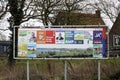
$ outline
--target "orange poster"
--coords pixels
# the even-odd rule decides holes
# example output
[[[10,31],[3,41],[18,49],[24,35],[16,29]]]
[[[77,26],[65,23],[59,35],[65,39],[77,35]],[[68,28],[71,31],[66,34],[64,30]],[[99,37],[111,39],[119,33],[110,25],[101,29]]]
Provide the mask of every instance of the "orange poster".
[[[38,32],[37,30],[37,43],[40,44],[45,44],[46,42],[46,31],[39,30]]]

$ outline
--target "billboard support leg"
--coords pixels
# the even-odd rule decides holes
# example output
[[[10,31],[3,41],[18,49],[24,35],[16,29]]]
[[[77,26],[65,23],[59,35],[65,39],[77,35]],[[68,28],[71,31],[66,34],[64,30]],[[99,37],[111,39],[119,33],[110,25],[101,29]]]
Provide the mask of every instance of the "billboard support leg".
[[[64,64],[64,80],[67,80],[67,61],[65,59]]]
[[[100,69],[100,60],[98,60],[98,80],[100,80],[101,75],[99,74],[101,74]]]
[[[27,80],[29,80],[29,60],[27,60]]]

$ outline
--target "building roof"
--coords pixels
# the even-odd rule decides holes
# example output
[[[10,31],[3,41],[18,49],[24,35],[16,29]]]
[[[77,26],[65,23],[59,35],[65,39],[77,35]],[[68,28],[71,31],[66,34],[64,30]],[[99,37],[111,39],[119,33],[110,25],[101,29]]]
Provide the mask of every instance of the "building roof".
[[[112,27],[110,31],[110,33],[112,33],[120,35],[120,13],[119,13],[117,18],[116,19],[116,20]]]
[[[105,25],[105,24],[100,15],[100,11],[97,10],[95,14],[90,14],[82,13],[70,12],[72,13],[66,12],[59,12],[54,23],[54,25]]]

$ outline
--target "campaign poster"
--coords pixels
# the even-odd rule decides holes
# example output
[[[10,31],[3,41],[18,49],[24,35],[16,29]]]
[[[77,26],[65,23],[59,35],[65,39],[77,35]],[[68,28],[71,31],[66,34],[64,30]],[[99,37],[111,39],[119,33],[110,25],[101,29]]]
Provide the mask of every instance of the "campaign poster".
[[[65,36],[65,35],[64,31],[56,31],[56,44],[64,44]]]
[[[18,57],[27,57],[27,44],[18,44]]]
[[[93,50],[93,57],[98,58],[102,58],[102,44],[94,44],[93,47],[94,47]]]
[[[36,31],[32,30],[32,31],[29,30],[27,34],[28,38],[28,42],[31,43],[36,43]]]
[[[36,48],[36,44],[28,44],[27,49],[28,53],[27,51],[27,57],[36,57],[36,52],[37,54]]]
[[[27,31],[25,30],[19,30],[18,35],[18,57],[28,57],[26,56],[27,54],[27,42],[28,44],[27,35]]]
[[[77,30],[75,31],[74,32],[74,43],[77,44],[84,44],[84,31],[82,30]]]
[[[40,44],[45,44],[46,42],[46,31],[44,30],[38,30],[37,33],[37,43]]]
[[[107,38],[106,33],[107,32],[105,27],[104,29],[103,27],[102,34],[102,38],[105,39]]]
[[[47,30],[46,33],[46,44],[55,44],[55,31],[53,30]]]
[[[91,45],[93,45],[93,31],[91,30],[87,30],[85,31],[84,32],[84,44]]]
[[[74,42],[74,31],[65,31],[65,44],[73,44]]]
[[[102,44],[102,31],[93,31],[93,43],[96,44]]]
[[[19,30],[18,35],[18,43],[23,44],[24,42],[24,44],[28,43],[27,36],[27,31],[25,30]]]

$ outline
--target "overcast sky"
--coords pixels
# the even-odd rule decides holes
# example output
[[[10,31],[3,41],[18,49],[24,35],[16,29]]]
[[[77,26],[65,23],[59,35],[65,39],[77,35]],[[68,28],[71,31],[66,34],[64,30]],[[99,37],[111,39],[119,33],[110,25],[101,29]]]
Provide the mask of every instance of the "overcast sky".
[[[43,26],[43,25],[40,20],[36,20],[30,19],[30,20],[21,24],[23,26]],[[8,24],[7,19],[11,16],[10,13],[7,13],[5,17],[3,18],[5,19],[0,20],[0,28],[5,29],[7,29],[9,26],[9,22]],[[101,16],[102,16],[105,23],[109,28],[111,28],[113,24],[112,23],[108,18],[104,18],[106,17],[102,12]],[[0,31],[0,33],[5,34],[7,36],[7,40],[10,32],[9,30],[6,31],[2,32],[4,31]],[[91,3],[97,2],[100,0],[86,0],[87,3],[89,1]],[[117,4],[116,5],[120,4],[118,1],[119,0],[107,0],[109,1],[113,1]]]

